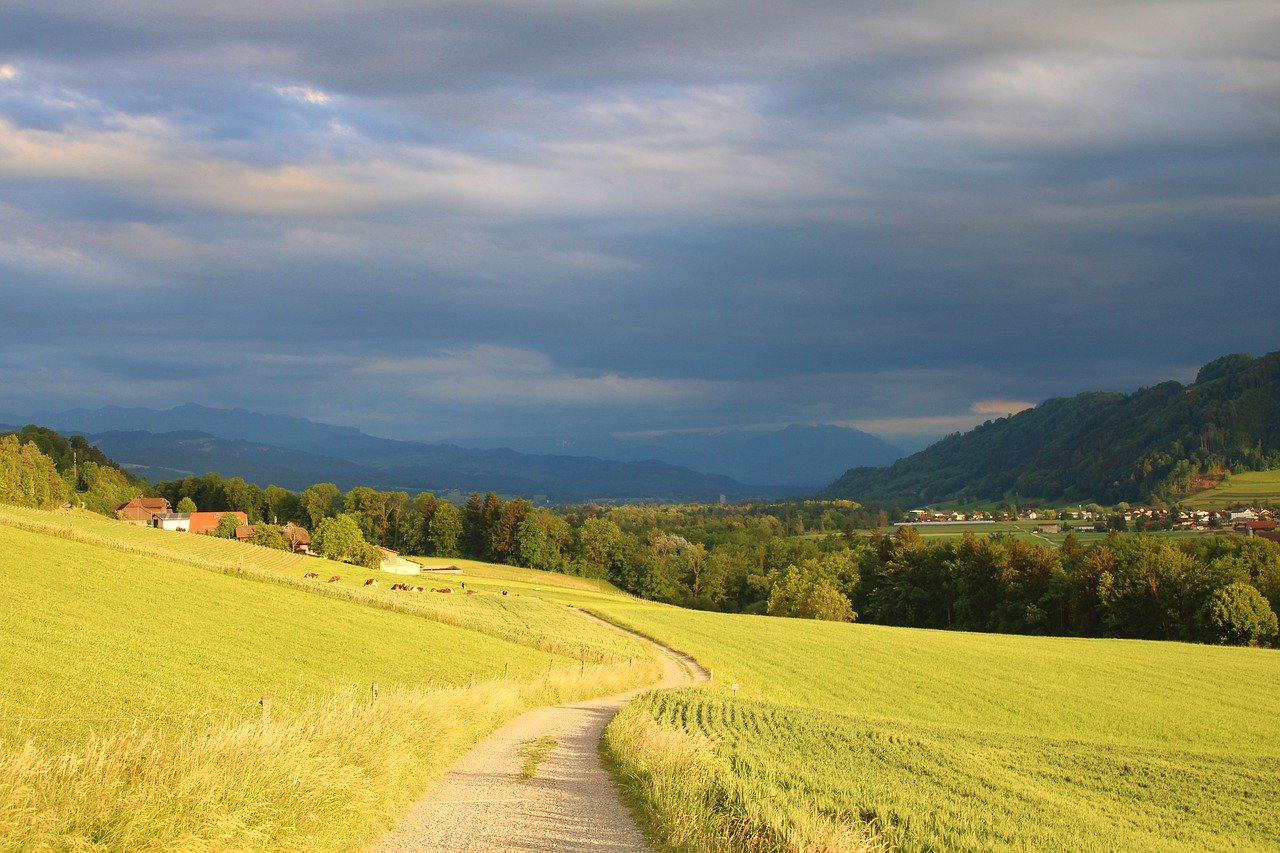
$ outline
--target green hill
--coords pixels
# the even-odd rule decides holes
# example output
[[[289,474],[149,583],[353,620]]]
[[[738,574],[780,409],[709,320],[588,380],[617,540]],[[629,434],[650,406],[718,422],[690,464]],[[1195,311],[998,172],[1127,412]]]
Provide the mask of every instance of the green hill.
[[[89,513],[0,507],[0,740],[0,850],[360,850],[381,834],[451,760],[498,725],[527,708],[634,687],[652,681],[658,672],[641,645],[537,595],[403,593],[389,590],[390,575],[376,588],[365,588],[366,570],[227,540],[135,527]],[[337,584],[306,580],[306,571],[343,576]],[[457,575],[419,581],[461,590]]]
[[[1052,501],[1117,503],[1176,498],[1200,489],[1224,472],[1280,468],[1280,351],[1263,356],[1229,355],[1203,366],[1190,386],[1171,381],[1128,394],[1089,392],[1070,398],[1054,398],[1014,416],[986,423],[965,434],[955,434],[886,468],[852,468],[828,488],[825,496],[904,506],[948,501],[979,502],[1025,499]]]

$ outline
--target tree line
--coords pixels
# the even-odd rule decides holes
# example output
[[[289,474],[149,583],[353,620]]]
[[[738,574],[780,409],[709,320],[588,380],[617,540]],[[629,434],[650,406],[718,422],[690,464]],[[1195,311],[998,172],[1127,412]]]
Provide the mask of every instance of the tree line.
[[[158,484],[153,491],[183,510],[242,510],[257,527],[256,543],[286,548],[277,526],[291,521],[312,530],[312,546],[322,554],[376,568],[379,545],[413,555],[469,558],[608,580],[626,591],[650,599],[705,609],[959,630],[1241,643],[1274,641],[1280,600],[1280,545],[1260,539],[1226,536],[1168,539],[1148,535],[1112,536],[1084,547],[1071,534],[1057,549],[1001,534],[926,542],[909,526],[892,536],[859,533],[859,527],[885,523],[885,513],[847,501],[812,501],[727,505],[651,505],[539,507],[524,499],[473,493],[462,507],[427,492],[416,495],[357,487],[343,493],[332,483],[318,483],[299,492],[208,474]],[[65,471],[29,437],[0,436],[0,501],[48,508],[88,497],[100,512],[139,493],[136,483],[105,460],[80,461],[80,448],[39,435],[68,465]],[[219,535],[235,535],[230,519]]]

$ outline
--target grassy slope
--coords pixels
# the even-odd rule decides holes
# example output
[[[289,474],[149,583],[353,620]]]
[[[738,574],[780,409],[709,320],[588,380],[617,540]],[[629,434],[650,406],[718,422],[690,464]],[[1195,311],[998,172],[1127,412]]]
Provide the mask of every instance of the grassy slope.
[[[7,717],[54,718],[57,722],[32,724],[34,733],[61,739],[80,728],[67,720],[118,717],[145,721],[151,714],[252,713],[263,690],[273,690],[277,712],[284,711],[289,700],[302,700],[352,686],[422,684],[429,679],[458,684],[477,674],[483,679],[508,669],[513,678],[544,670],[555,658],[546,652],[410,615],[366,607],[300,590],[258,583],[0,526],[0,596],[23,604],[0,615],[0,629],[11,653],[0,659],[0,690]]]
[[[984,635],[695,612],[606,602],[598,610],[696,656],[716,670],[716,692],[696,691],[644,699],[627,709],[613,728],[613,749],[631,772],[655,789],[664,767],[650,743],[669,745],[668,737],[685,737],[706,754],[695,764],[665,768],[687,793],[650,802],[650,808],[672,814],[692,800],[690,778],[704,778],[713,815],[737,815],[775,845],[796,837],[797,826],[816,818],[848,827],[873,818],[886,840],[903,849],[1273,849],[1280,846],[1280,698],[1280,653],[1271,650],[1204,647],[1183,644]],[[658,830],[670,840],[683,838],[676,822]],[[741,684],[740,699],[725,694],[733,681]]]
[[[1280,502],[1280,470],[1271,470],[1230,475],[1227,480],[1212,488],[1186,497],[1180,502],[1184,507],[1192,509],[1222,509],[1238,505],[1254,506]]]
[[[4,508],[0,515],[0,641],[7,652],[0,656],[0,850],[88,848],[114,850],[361,849],[407,805],[429,778],[477,739],[524,708],[641,685],[658,674],[640,646],[533,595],[417,596],[396,600],[389,591],[308,584],[299,575],[324,563],[229,542],[132,528],[92,517]],[[263,730],[257,699],[265,688],[274,692],[271,726]],[[593,665],[591,660],[635,658],[635,666]],[[373,680],[381,687],[376,703],[369,696]]]

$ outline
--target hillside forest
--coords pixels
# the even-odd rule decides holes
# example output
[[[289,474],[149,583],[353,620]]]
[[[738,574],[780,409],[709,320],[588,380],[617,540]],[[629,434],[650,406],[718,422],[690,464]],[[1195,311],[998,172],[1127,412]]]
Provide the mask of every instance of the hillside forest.
[[[1280,351],[1255,358],[1244,354],[1227,355],[1203,366],[1190,386],[1171,380],[1127,394],[1094,391],[1067,398],[1055,398],[1012,416],[989,421],[967,433],[953,435],[886,468],[853,468],[826,490],[826,497],[851,497],[864,502],[917,506],[944,501],[965,503],[1027,499],[1044,501],[1169,502],[1205,487],[1225,474],[1280,468]]]
[[[849,501],[741,505],[537,507],[525,499],[473,494],[462,508],[426,492],[415,496],[357,486],[343,494],[335,485],[321,482],[299,492],[211,474],[158,484],[154,490],[176,506],[206,510],[243,510],[259,529],[254,542],[271,547],[287,547],[276,526],[291,521],[314,530],[312,545],[320,554],[376,566],[373,544],[427,557],[475,559],[607,580],[639,597],[702,609],[970,631],[1264,644],[1275,640],[1280,599],[1280,546],[1266,540],[1238,537],[1164,538],[1114,535],[1085,547],[1070,536],[1057,548],[1000,535],[927,541],[905,526],[894,536],[858,533],[854,528],[884,518]],[[0,500],[38,507],[58,506],[73,495],[87,507],[106,513],[115,499],[126,500],[140,490],[104,458],[97,458],[54,433],[27,427],[25,441],[13,435],[0,438]],[[63,464],[40,451],[39,439]],[[223,525],[219,535],[232,536],[234,525]]]

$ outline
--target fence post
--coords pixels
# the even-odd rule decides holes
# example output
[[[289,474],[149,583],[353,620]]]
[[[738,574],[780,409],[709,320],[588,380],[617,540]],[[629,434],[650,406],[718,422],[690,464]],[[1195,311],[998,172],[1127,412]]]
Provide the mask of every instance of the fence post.
[[[270,722],[271,692],[264,692],[259,703],[262,708],[262,726],[265,728],[269,726]]]
[[[379,689],[378,684],[375,680],[371,685],[371,703],[377,700],[379,693]]]

